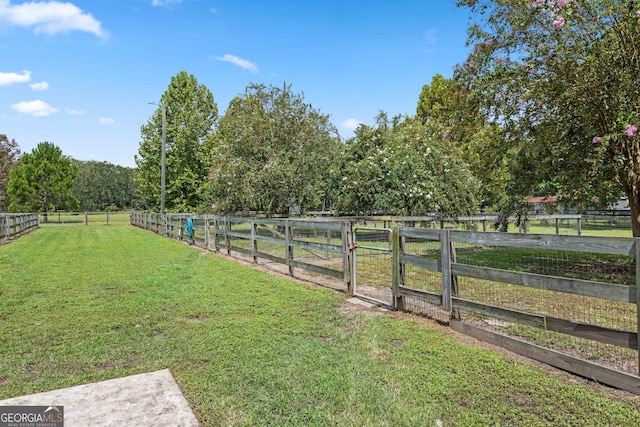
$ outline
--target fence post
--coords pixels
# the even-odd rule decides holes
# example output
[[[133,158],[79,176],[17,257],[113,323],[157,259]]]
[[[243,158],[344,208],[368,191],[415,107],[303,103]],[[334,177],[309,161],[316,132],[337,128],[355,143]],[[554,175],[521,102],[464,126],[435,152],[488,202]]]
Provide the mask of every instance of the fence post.
[[[638,333],[638,337],[640,337],[640,237],[636,237],[635,240],[636,266],[636,328]],[[638,375],[640,375],[640,344],[636,344],[636,350],[638,353]],[[636,340],[636,342],[640,341],[640,340]]]
[[[347,287],[347,294],[350,298],[354,296],[355,271],[354,270],[354,253],[355,249],[352,243],[351,222],[342,222],[341,227],[342,253],[343,253],[343,278]]]
[[[452,286],[451,263],[451,253],[450,230],[446,229],[440,232],[441,251],[442,291],[442,304],[444,309],[450,313],[451,313],[452,297]]]
[[[204,218],[205,236],[205,245],[206,249],[210,251],[211,250],[210,245],[210,231],[209,216],[205,214]]]
[[[290,262],[293,258],[293,248],[290,244],[290,234],[291,236],[290,220],[286,218],[285,223],[285,254],[286,264],[288,267],[289,275],[294,276],[294,269],[292,263]]]
[[[560,234],[559,223],[559,218],[556,218],[555,221],[555,234],[558,235]]]
[[[215,252],[219,252],[219,236],[218,232],[220,227],[219,218],[220,217],[216,216],[214,218],[214,238],[213,236],[214,250]]]
[[[227,255],[231,256],[231,249],[229,232],[231,231],[231,224],[228,218],[229,217],[225,217],[225,239],[226,249]]]
[[[577,232],[578,236],[581,236],[582,228],[582,217],[580,216],[577,220]]]
[[[251,228],[251,256],[252,254],[253,263],[257,263],[258,259],[256,254],[258,249],[257,245],[256,234],[256,228],[257,226],[254,220],[250,220]]]
[[[404,310],[404,302],[399,293],[399,288],[402,280],[401,267],[402,269],[401,260],[401,256],[403,249],[400,236],[400,227],[396,226],[393,227],[391,236],[392,240],[392,306],[393,310]]]
[[[87,226],[88,224],[88,213],[86,212],[84,212],[84,225]]]
[[[458,285],[458,279],[457,275],[451,274],[451,300],[452,302],[453,297],[458,295],[459,290]],[[457,263],[457,256],[455,246],[452,240],[449,232],[450,252],[450,263]],[[453,309],[453,304],[451,303],[451,309],[452,317],[457,320],[460,320],[460,313],[458,308]]]

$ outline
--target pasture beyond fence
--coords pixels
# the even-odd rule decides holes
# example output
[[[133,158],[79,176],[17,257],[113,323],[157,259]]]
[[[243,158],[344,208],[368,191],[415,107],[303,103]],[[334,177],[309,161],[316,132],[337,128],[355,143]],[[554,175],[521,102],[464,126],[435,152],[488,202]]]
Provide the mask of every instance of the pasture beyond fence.
[[[6,241],[11,238],[13,238],[37,228],[39,224],[38,219],[38,215],[33,213],[19,213],[17,214],[0,214],[0,242]]]
[[[130,212],[50,212],[46,214],[40,212],[39,216],[40,224],[63,225],[122,225],[129,224],[130,220]]]
[[[450,325],[453,329],[605,384],[640,394],[638,339],[640,256],[639,239],[530,234],[497,233],[397,226],[381,227],[370,219],[366,224],[331,218],[299,219],[269,219],[168,214],[132,212],[130,224],[179,240],[185,240],[184,227],[187,217],[192,218],[195,228],[194,242],[198,246],[277,269],[290,275],[324,284],[329,281],[350,294],[386,304],[395,309],[423,314]]]

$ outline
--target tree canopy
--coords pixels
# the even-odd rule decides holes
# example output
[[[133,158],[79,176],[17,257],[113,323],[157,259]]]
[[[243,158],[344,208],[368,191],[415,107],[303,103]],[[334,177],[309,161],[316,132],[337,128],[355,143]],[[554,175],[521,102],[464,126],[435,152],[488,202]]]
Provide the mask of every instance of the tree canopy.
[[[459,152],[480,184],[476,191],[479,204],[484,207],[494,207],[503,204],[504,189],[509,177],[507,164],[509,150],[502,129],[494,124],[488,122],[477,104],[470,103],[471,94],[467,89],[463,82],[436,74],[430,84],[425,84],[420,94],[416,111],[416,118],[431,130],[432,134],[441,134],[451,150]]]
[[[78,169],[74,179],[73,193],[79,201],[79,209],[85,211],[92,211],[119,210],[138,207],[137,183],[133,179],[134,169],[105,162],[91,161],[76,161]]]
[[[355,137],[346,142],[343,164],[338,177],[338,195],[334,207],[338,214],[366,215],[379,214],[412,215],[424,215],[436,213],[447,216],[475,214],[477,207],[476,194],[479,184],[455,151],[448,143],[445,136],[440,133],[434,135],[431,128],[413,119],[389,121],[385,113],[380,113],[377,118],[375,126],[359,125]]]
[[[69,158],[64,156],[60,148],[49,142],[41,142],[29,153],[24,153],[20,158],[19,164],[11,170],[7,192],[10,201],[9,212],[30,212],[37,211],[45,213],[56,210],[72,210],[77,208],[79,200],[72,194],[73,180],[78,166]]]
[[[213,132],[218,116],[218,110],[212,92],[204,85],[199,84],[194,76],[182,71],[171,79],[169,86],[160,99],[160,105],[146,124],[141,127],[141,140],[138,154],[135,158],[137,166],[135,177],[139,185],[140,195],[147,206],[152,209],[159,209],[161,197],[162,106],[166,109],[166,210],[171,211],[187,211],[194,210],[202,204],[201,188],[210,171],[210,148],[207,143],[209,134]]]
[[[212,155],[213,167],[209,176],[208,190],[210,203],[215,212],[237,212],[260,211],[268,215],[288,214],[290,207],[296,206],[303,212],[319,207],[328,196],[329,186],[329,171],[340,149],[340,141],[336,129],[325,115],[304,101],[304,95],[292,92],[290,85],[285,84],[281,87],[253,84],[248,86],[244,94],[233,99],[221,120],[216,134],[212,138]]]
[[[640,236],[640,99],[640,1],[632,0],[460,0],[458,5],[471,8],[477,22],[469,28],[468,42],[475,47],[466,62],[457,69],[456,76],[465,82],[479,108],[495,123],[504,129],[509,141],[516,150],[509,188],[513,200],[531,195],[542,183],[558,190],[559,200],[569,204],[588,206],[597,203],[604,206],[626,193],[630,204],[634,236]]]
[[[0,134],[0,212],[6,210],[6,192],[9,180],[9,175],[14,166],[17,165],[21,151],[18,145],[14,139],[9,140],[5,134]]]

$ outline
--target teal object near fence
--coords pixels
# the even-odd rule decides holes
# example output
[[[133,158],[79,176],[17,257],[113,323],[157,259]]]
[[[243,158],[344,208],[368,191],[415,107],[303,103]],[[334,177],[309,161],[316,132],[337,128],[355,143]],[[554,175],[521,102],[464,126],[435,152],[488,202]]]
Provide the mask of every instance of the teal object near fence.
[[[187,218],[186,220],[185,229],[185,233],[188,241],[191,242],[193,241],[194,226],[192,218]]]

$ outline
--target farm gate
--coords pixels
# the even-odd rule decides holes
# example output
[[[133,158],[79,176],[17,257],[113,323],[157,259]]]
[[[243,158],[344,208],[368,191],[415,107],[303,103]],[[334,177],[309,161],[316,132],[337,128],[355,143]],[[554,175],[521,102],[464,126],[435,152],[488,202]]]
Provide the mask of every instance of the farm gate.
[[[352,277],[354,289],[354,295],[371,301],[389,306],[392,306],[392,251],[392,230],[388,228],[379,228],[360,226],[353,226],[353,240]]]

